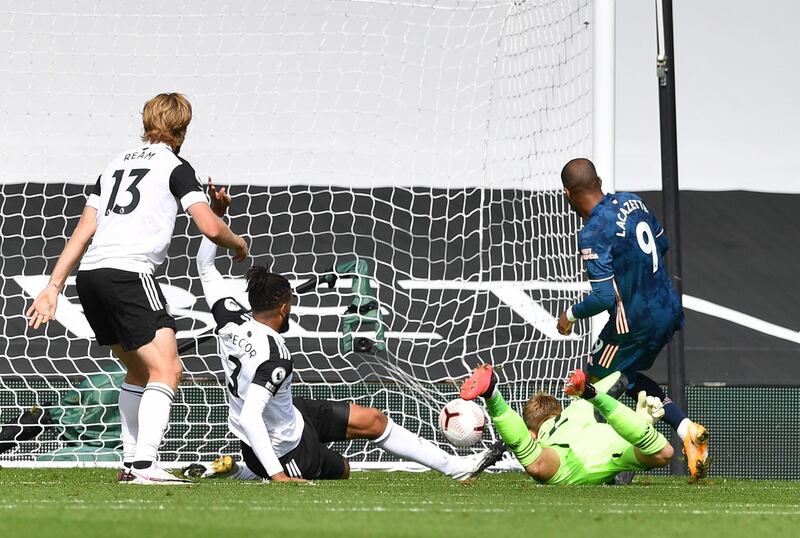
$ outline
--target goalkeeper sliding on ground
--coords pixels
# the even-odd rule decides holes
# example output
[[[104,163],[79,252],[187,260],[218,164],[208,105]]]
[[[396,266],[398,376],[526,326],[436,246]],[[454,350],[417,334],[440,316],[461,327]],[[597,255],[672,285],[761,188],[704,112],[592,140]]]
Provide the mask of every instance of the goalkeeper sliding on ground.
[[[583,371],[577,369],[566,382],[565,391],[567,395],[581,398],[563,409],[559,401],[551,395],[542,393],[536,395],[526,404],[523,418],[511,409],[497,389],[497,379],[490,365],[483,364],[477,367],[461,387],[460,397],[466,400],[484,398],[488,412],[501,438],[515,455],[528,474],[539,482],[547,484],[612,484],[617,474],[628,471],[642,471],[667,465],[673,454],[673,449],[664,436],[653,428],[653,422],[664,413],[656,399],[644,400],[640,397],[639,407],[641,412],[633,411],[606,392],[624,392],[628,382],[621,373],[615,372],[593,385],[588,382]],[[599,412],[605,423],[595,419],[595,411]]]

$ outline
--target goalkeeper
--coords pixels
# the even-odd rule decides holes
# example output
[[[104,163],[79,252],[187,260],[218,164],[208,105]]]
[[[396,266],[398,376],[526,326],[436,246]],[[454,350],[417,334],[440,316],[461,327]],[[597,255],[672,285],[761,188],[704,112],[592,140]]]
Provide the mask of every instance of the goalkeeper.
[[[566,382],[565,391],[567,395],[581,398],[563,409],[559,401],[551,395],[543,393],[536,394],[527,403],[524,410],[524,419],[511,409],[497,389],[497,379],[490,365],[483,364],[477,367],[461,388],[460,397],[468,401],[483,396],[489,414],[501,438],[515,455],[530,476],[540,483],[551,484],[612,484],[617,474],[627,471],[642,471],[667,465],[673,454],[673,449],[664,436],[654,429],[653,422],[664,415],[659,399],[640,394],[636,412],[606,393],[619,389],[623,392],[628,382],[621,373],[615,372],[593,385],[588,382],[583,371],[577,369]],[[606,423],[595,420],[595,410],[601,414]]]

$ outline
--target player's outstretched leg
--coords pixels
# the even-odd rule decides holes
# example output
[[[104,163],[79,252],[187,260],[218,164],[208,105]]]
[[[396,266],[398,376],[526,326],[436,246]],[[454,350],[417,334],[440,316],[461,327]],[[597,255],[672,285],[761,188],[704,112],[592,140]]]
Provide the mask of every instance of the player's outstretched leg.
[[[650,396],[656,396],[664,402],[664,419],[676,432],[682,440],[689,470],[693,479],[697,479],[705,477],[710,466],[708,454],[709,431],[701,424],[690,420],[680,407],[669,399],[665,394],[658,383],[642,373],[638,373],[626,393],[635,399],[639,392],[643,390]]]
[[[501,438],[515,455],[524,468],[537,460],[542,450],[539,444],[534,441],[522,417],[511,409],[497,389],[497,380],[491,365],[483,364],[475,369],[472,374],[462,385],[460,392],[460,398],[467,400],[473,400],[479,397],[484,398],[487,410]]]
[[[639,449],[642,454],[649,457],[661,453],[668,445],[666,438],[655,429],[646,419],[611,396],[599,391],[588,381],[585,373],[581,370],[575,370],[566,381],[564,392],[570,396],[583,398],[590,402],[605,418],[608,424],[624,439],[629,443]]]
[[[489,455],[491,451],[470,457],[460,457],[449,454],[431,442],[409,431],[378,410],[352,405],[348,433],[348,438],[367,438],[382,449],[389,453],[405,460],[415,462],[442,473],[456,480],[463,481],[473,478],[487,467],[480,469],[483,462]],[[373,423],[365,428],[359,427],[359,423]],[[495,460],[488,465],[494,464]]]

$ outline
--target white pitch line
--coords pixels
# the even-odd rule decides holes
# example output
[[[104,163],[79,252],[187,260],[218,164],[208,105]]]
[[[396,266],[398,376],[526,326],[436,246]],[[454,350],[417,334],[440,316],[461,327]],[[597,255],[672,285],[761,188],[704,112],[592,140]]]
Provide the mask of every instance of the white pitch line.
[[[502,507],[477,507],[472,503],[456,503],[451,501],[437,505],[423,502],[417,505],[409,503],[394,503],[387,505],[366,506],[362,505],[340,506],[330,506],[328,502],[310,502],[317,511],[341,513],[462,513],[466,511],[473,513],[500,514],[511,513],[551,513],[554,508],[569,507],[571,513],[598,514],[650,514],[655,513],[681,515],[729,515],[800,516],[800,510],[790,506],[785,509],[778,508],[760,509],[755,506],[749,508],[745,505],[733,505],[723,508],[690,508],[660,507],[655,504],[628,505],[624,508],[612,507],[606,508],[588,508],[578,503],[544,503],[534,507],[529,504],[520,504]],[[162,501],[128,499],[101,501],[88,501],[79,499],[43,500],[23,500],[0,502],[0,509],[15,510],[34,505],[68,506],[72,509],[89,510],[105,509],[120,510],[164,510],[169,507]],[[215,512],[292,512],[309,510],[309,503],[300,501],[287,504],[286,499],[280,504],[257,504],[252,500],[219,504],[181,502],[181,506]]]

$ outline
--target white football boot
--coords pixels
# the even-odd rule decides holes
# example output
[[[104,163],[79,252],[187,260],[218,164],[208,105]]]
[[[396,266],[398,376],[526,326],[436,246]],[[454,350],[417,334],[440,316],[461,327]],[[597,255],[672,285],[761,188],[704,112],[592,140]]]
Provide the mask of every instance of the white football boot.
[[[154,462],[150,466],[144,469],[131,468],[130,472],[134,479],[130,481],[131,484],[152,485],[185,485],[192,484],[192,481],[178,477],[160,467]]]

